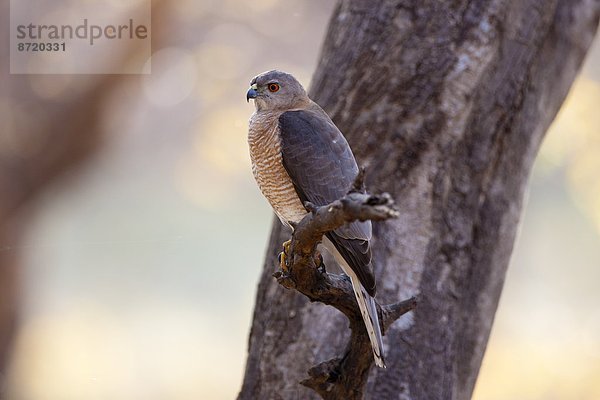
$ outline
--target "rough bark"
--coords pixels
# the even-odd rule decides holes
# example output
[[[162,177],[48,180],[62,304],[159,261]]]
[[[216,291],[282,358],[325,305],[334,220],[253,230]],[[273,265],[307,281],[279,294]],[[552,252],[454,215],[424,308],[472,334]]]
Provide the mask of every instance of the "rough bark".
[[[600,4],[594,0],[566,0],[390,1],[342,1],[334,12],[311,88],[311,97],[325,108],[348,139],[361,165],[367,166],[369,192],[390,191],[398,206],[400,218],[374,224],[374,262],[378,284],[378,302],[386,304],[418,294],[422,299],[409,328],[393,324],[385,334],[388,370],[371,369],[365,399],[470,399],[496,310],[515,236],[528,176],[543,135],[557,112],[579,68],[597,28]],[[283,290],[272,277],[281,243],[291,236],[275,220],[257,295],[246,369],[240,399],[318,399],[314,392],[299,385],[312,365],[342,353],[349,324],[335,309],[311,303],[295,292]]]

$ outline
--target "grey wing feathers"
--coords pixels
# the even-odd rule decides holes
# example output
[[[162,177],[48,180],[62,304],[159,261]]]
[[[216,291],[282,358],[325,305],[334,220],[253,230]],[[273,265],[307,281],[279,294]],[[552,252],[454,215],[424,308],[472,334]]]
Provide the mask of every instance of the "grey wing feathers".
[[[356,161],[345,138],[325,113],[318,108],[311,110],[288,111],[282,114],[279,119],[283,164],[293,182],[297,193],[302,201],[309,201],[317,205],[325,205],[345,195],[350,188],[358,172]],[[348,224],[326,235],[356,273],[365,289],[373,296],[375,292],[375,282],[371,269],[371,254],[368,241],[372,234],[371,222],[367,221]]]
[[[370,246],[368,241],[356,239],[345,239],[335,232],[328,232],[326,235],[356,274],[360,282],[369,295],[375,296],[376,290],[376,285],[375,278],[372,271]]]

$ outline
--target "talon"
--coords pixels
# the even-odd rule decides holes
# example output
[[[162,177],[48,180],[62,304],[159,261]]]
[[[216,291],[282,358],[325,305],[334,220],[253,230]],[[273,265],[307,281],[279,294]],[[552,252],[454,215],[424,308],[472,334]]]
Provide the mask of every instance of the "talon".
[[[286,252],[280,252],[278,256],[279,264],[280,268],[285,272],[289,272],[288,269],[286,261],[287,261],[287,257],[285,253]]]
[[[282,246],[286,255],[290,253],[291,240],[288,240],[282,244]]]
[[[281,269],[285,272],[289,272],[289,269],[287,265],[287,257],[290,251],[291,240],[288,240],[282,244],[283,250],[283,252],[279,253],[278,258],[280,266]]]

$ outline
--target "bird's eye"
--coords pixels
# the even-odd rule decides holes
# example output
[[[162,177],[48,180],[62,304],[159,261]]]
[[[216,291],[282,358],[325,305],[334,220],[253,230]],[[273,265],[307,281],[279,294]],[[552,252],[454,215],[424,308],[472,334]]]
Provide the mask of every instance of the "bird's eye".
[[[280,88],[279,84],[275,83],[270,83],[268,86],[269,91],[275,93],[273,92],[277,92]]]

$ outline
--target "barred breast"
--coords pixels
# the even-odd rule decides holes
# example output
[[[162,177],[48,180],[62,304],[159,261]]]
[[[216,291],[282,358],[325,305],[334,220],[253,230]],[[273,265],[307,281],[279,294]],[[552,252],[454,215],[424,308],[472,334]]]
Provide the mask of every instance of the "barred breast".
[[[281,152],[281,144],[278,129],[278,120],[280,113],[262,112],[255,112],[250,119],[248,139],[253,173],[260,189],[269,202],[282,223],[295,222],[300,221],[306,212],[296,192],[291,179],[284,167]]]

